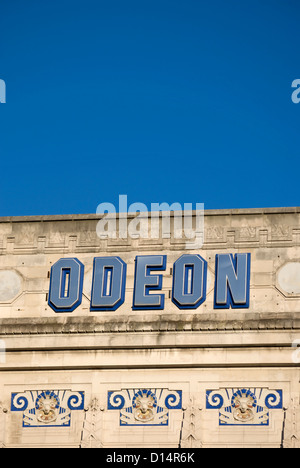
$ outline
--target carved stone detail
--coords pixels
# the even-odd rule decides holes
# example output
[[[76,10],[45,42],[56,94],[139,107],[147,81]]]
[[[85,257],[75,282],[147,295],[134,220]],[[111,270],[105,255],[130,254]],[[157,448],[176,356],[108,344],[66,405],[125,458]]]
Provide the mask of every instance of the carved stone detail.
[[[180,448],[202,448],[201,435],[202,426],[201,425],[201,414],[202,408],[196,400],[195,397],[190,397],[189,403],[187,407],[183,408],[184,413],[183,416],[183,422],[181,434]]]
[[[7,406],[4,403],[0,402],[0,448],[6,448],[5,442],[6,428],[6,419],[8,412]]]
[[[85,418],[83,427],[82,438],[80,448],[101,448],[103,447],[101,438],[102,434],[103,424],[103,417],[104,407],[100,406],[98,399],[94,398],[91,403],[89,407],[85,409]]]
[[[283,436],[283,448],[300,448],[300,399],[298,394],[292,394],[290,400],[289,407],[285,410],[285,414]]]

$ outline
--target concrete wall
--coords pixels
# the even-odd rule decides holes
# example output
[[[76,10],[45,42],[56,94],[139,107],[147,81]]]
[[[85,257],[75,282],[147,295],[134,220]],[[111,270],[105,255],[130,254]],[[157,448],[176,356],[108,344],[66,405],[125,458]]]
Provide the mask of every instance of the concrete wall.
[[[113,239],[98,239],[96,232],[98,218],[94,215],[6,218],[0,219],[0,442],[3,447],[179,447],[228,447],[232,446],[285,447],[300,447],[299,376],[300,353],[296,350],[300,335],[300,208],[285,209],[209,211],[205,213],[205,243],[200,251],[187,251],[184,239]],[[250,308],[246,309],[215,310],[213,306],[215,258],[216,253],[251,253]],[[93,260],[95,256],[120,256],[128,264],[125,303],[116,312],[90,312],[90,302]],[[207,300],[196,310],[179,310],[171,300],[173,263],[184,253],[199,253],[208,263]],[[85,272],[82,304],[71,314],[57,314],[48,306],[49,274],[52,265],[62,257],[76,257],[85,265]],[[161,254],[167,255],[167,267],[163,275],[163,292],[165,296],[164,311],[132,311],[135,256]]]

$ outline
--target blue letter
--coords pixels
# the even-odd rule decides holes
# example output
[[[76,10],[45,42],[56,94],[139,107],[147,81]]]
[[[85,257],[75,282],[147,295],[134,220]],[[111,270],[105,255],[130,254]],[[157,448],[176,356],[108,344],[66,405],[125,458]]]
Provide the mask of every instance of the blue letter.
[[[81,304],[82,298],[82,293],[84,270],[84,266],[77,258],[64,258],[66,259],[61,259],[52,266],[51,270],[49,295],[48,304],[55,312],[72,312]]]
[[[5,104],[6,102],[6,84],[4,80],[0,79],[0,103]]]
[[[232,254],[224,254],[216,255],[215,282],[215,309],[227,308],[249,308],[250,282],[250,273],[251,253],[246,254],[236,254],[234,258]]]
[[[94,266],[92,287],[91,300],[91,311],[115,311],[123,304],[125,296],[126,274],[127,265],[118,257],[99,257],[94,259]]]
[[[180,309],[196,309],[205,301],[206,297],[207,269],[207,262],[199,255],[192,255],[184,254],[174,263],[173,270],[173,289],[172,302]]]
[[[140,310],[155,309],[164,310],[164,294],[148,294],[153,290],[162,290],[162,275],[151,275],[151,271],[164,271],[166,268],[166,261],[167,257],[163,255],[157,255],[153,256],[136,256],[135,275],[135,279],[133,299],[133,310]]]

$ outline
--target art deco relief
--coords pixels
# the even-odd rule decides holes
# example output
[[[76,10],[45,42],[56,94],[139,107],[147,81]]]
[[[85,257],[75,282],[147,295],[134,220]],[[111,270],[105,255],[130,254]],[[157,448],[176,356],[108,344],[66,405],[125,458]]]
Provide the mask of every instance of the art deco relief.
[[[169,423],[169,410],[182,408],[182,391],[171,391],[167,389],[125,389],[120,391],[110,392],[108,394],[108,410],[120,410],[120,426],[132,426],[136,425],[155,426],[167,426]]]
[[[272,390],[265,388],[225,388],[217,390],[208,390],[206,393],[206,407],[208,410],[215,409],[219,410],[219,426],[234,425],[251,425],[268,426],[270,418],[270,410],[275,409],[282,409],[283,405],[282,394],[282,390]]]
[[[47,427],[70,426],[71,420],[71,411],[83,410],[84,406],[84,392],[73,392],[69,390],[48,390],[44,391],[27,391],[23,393],[13,393],[11,397],[11,412],[23,412],[23,427]]]
[[[234,425],[249,425],[269,426],[271,410],[283,409],[283,399],[282,390],[272,390],[268,388],[220,388],[219,390],[206,390],[206,410],[219,410],[219,426]],[[119,411],[120,417],[120,426],[168,426],[170,413],[171,410],[182,410],[182,391],[157,388],[123,389],[119,391],[112,391],[108,392],[107,410],[112,411]],[[22,393],[12,393],[11,398],[11,412],[23,412],[23,427],[47,427],[70,426],[72,411],[84,410],[84,392],[73,392],[69,390],[47,390],[43,391],[26,391]],[[98,406],[96,413],[93,406],[93,415],[98,413]],[[194,418],[194,404],[191,413]]]

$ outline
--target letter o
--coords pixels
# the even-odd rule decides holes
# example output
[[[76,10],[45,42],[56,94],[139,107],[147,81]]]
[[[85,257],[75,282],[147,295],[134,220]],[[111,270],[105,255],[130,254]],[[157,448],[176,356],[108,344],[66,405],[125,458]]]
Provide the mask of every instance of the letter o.
[[[84,271],[84,265],[76,258],[64,258],[66,259],[61,259],[52,266],[51,271],[48,304],[56,313],[70,312],[74,311],[81,303],[82,299],[82,295]]]

